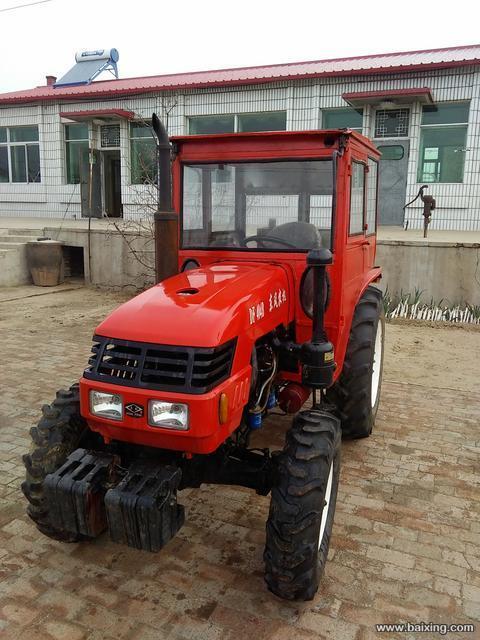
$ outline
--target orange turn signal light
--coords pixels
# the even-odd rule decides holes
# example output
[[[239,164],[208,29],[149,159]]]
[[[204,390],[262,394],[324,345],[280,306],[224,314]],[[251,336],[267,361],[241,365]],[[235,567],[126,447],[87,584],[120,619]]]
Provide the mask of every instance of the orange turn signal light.
[[[220,424],[224,424],[227,422],[228,416],[228,396],[224,393],[223,392],[220,396],[219,405],[219,420]]]

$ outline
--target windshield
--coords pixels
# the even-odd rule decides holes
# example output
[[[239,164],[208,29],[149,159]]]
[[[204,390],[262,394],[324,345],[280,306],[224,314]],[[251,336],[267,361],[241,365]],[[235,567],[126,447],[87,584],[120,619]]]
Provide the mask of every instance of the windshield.
[[[184,248],[246,248],[256,250],[308,250],[314,248],[331,246],[333,175],[332,159],[315,160],[184,165],[183,172],[183,219],[182,244]]]

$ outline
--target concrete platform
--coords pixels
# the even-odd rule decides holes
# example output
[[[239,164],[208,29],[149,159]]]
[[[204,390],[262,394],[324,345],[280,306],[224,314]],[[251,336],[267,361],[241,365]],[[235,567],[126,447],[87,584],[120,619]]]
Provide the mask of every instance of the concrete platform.
[[[412,243],[426,245],[434,245],[465,246],[480,245],[480,231],[461,231],[429,230],[426,239],[423,236],[423,230],[409,230],[405,231],[402,227],[387,226],[379,227],[378,234],[378,238],[379,242]]]
[[[393,297],[422,290],[424,300],[444,301],[448,305],[480,304],[480,272],[478,267],[480,252],[480,231],[429,231],[427,240],[423,238],[423,230],[405,230],[400,227],[380,227],[378,231],[377,262],[383,269],[382,287],[388,288]],[[109,219],[91,219],[91,234],[88,234],[88,219],[68,220],[50,218],[26,218],[6,217],[0,219],[0,236],[10,235],[17,242],[30,234],[43,235],[62,241],[68,246],[83,247],[84,270],[86,282],[107,288],[128,288],[132,290],[139,290],[152,284],[154,276],[154,250],[152,237],[144,226],[140,227],[133,220]],[[16,261],[17,267],[0,268],[0,286],[9,286],[30,282],[21,245],[17,258],[10,253],[0,254],[1,264],[6,265]],[[14,248],[14,242],[3,244],[3,252]],[[9,276],[5,280],[7,273],[14,273],[17,280]],[[115,224],[124,232],[119,234]]]
[[[34,240],[43,235],[43,231],[41,227],[31,229],[31,225],[18,229],[14,224],[2,226],[0,217],[0,287],[9,287],[18,285],[27,284],[31,281],[26,259],[26,244],[30,241]]]
[[[84,218],[75,220],[71,219],[31,217],[17,217],[13,216],[5,217],[0,216],[0,230],[9,228],[14,229],[20,234],[29,230],[42,230],[48,228],[51,232],[55,229],[62,230],[77,230],[88,229],[88,219]],[[452,244],[480,244],[480,231],[459,231],[429,230],[426,242],[431,243]],[[378,230],[378,238],[379,242],[387,241],[424,243],[423,230],[406,230],[398,226],[380,226]],[[133,220],[124,220],[119,218],[103,219],[91,218],[91,229],[98,230],[105,230],[111,228],[114,223],[126,229],[131,228]]]

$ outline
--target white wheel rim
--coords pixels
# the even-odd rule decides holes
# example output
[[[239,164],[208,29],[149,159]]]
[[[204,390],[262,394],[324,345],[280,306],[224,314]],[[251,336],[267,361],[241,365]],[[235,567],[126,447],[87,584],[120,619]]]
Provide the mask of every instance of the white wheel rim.
[[[320,548],[323,540],[330,505],[332,489],[333,479],[333,459],[330,466],[330,467],[325,494],[324,501],[325,499],[325,504],[323,509],[320,527],[318,548]]]
[[[377,401],[378,394],[380,383],[383,337],[383,324],[379,319],[377,326],[374,349],[371,385],[371,406],[374,407]]]

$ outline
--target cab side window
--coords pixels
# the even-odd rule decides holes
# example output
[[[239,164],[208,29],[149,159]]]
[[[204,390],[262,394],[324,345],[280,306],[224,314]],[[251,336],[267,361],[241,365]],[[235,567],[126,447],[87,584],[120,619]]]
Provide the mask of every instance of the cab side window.
[[[352,164],[351,187],[350,208],[350,215],[349,234],[354,235],[363,233],[364,223],[365,191],[365,165],[359,162],[354,161]]]
[[[378,162],[369,157],[368,162],[367,189],[366,196],[367,194],[366,213],[366,231],[367,235],[374,234],[376,230],[377,206],[377,191],[378,169]]]

